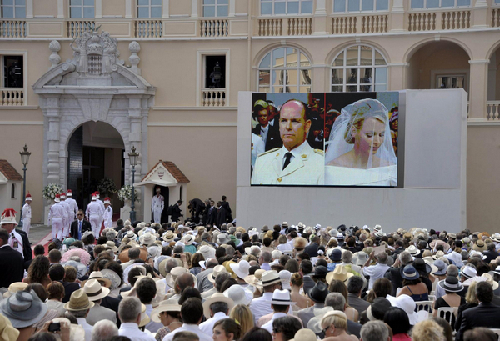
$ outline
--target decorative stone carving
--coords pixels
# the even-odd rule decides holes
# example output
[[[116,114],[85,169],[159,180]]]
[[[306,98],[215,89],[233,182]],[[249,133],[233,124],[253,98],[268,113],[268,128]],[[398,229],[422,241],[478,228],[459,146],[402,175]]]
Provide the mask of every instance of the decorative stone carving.
[[[140,44],[136,41],[132,41],[129,45],[129,51],[131,52],[131,56],[129,57],[129,61],[131,64],[131,71],[139,75],[142,73],[138,67],[138,65],[140,61],[140,56],[139,58],[138,53],[140,50]]]
[[[61,57],[58,54],[58,53],[61,49],[61,47],[60,43],[56,40],[52,40],[50,44],[49,43],[49,48],[52,52],[49,58],[49,60],[52,64],[51,68],[53,68],[57,66],[61,61]]]

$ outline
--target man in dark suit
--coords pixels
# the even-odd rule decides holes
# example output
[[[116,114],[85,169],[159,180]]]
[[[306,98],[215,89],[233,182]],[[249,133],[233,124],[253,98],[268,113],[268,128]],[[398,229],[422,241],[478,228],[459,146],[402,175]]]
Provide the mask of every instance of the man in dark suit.
[[[2,276],[0,276],[0,288],[8,288],[11,283],[20,282],[22,281],[24,272],[24,263],[23,258],[20,253],[12,249],[12,248],[8,243],[9,238],[9,234],[6,229],[0,227],[0,269],[2,269]]]
[[[317,253],[319,245],[320,238],[316,236],[312,238],[311,239],[311,243],[307,246],[305,247],[304,252],[310,256],[311,258],[313,257],[317,257]]]
[[[171,218],[172,216],[172,222],[177,222],[182,215],[183,217],[183,214],[181,212],[180,206],[182,203],[181,199],[180,201],[179,199],[176,204],[172,207],[172,213]]]
[[[91,224],[87,221],[83,219],[83,212],[84,211],[80,210],[77,213],[77,220],[73,221],[71,225],[71,237],[77,240],[81,240],[82,238],[83,233],[87,231],[92,231]]]
[[[218,228],[221,228],[222,224],[225,224],[227,221],[226,215],[227,213],[224,207],[223,206],[221,201],[220,200],[217,204],[217,210],[216,226],[217,224]]]
[[[494,328],[500,328],[500,319],[497,318],[500,316],[500,307],[496,306],[492,303],[493,295],[493,289],[491,284],[487,282],[477,282],[476,293],[477,299],[479,303],[477,307],[467,309],[463,311],[461,325],[456,337],[456,341],[461,341],[465,332],[468,330],[479,327]]]
[[[252,129],[252,133],[260,136],[263,140],[265,144],[265,151],[275,148],[281,148],[282,144],[281,137],[279,131],[279,124],[278,120],[274,120],[274,124],[270,124],[269,120],[268,103],[262,100],[257,100],[254,105],[253,114],[253,118],[258,121],[258,123],[255,128]]]
[[[232,218],[232,211],[230,207],[228,201],[227,203],[227,198],[224,194],[222,197],[222,207],[225,209],[226,213],[226,221],[227,223],[231,223],[233,219]]]

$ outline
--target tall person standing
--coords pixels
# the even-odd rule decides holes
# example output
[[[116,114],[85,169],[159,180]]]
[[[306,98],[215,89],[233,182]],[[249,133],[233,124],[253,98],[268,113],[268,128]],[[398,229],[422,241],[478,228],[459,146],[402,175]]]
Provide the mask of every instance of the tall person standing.
[[[161,218],[164,207],[164,198],[161,194],[161,188],[157,186],[156,190],[156,194],[152,199],[152,211],[153,219],[154,223],[161,223]]]
[[[22,230],[26,233],[27,237],[29,235],[29,231],[31,227],[31,223],[32,213],[31,207],[32,197],[29,191],[25,199],[25,204],[23,205],[22,212],[22,221],[23,225]]]

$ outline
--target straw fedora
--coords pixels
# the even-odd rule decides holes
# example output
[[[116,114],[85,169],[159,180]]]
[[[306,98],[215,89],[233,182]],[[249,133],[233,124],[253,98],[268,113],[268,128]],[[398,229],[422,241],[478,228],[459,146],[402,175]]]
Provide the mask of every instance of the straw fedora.
[[[292,303],[290,293],[289,291],[285,289],[281,290],[279,289],[275,289],[272,295],[271,304],[282,305],[291,305]]]
[[[192,235],[188,234],[184,236],[181,241],[186,245],[192,245],[193,241],[194,241],[194,237]]]
[[[141,245],[145,245],[148,247],[154,244],[156,240],[155,236],[149,232],[145,233],[139,238],[139,240]]]
[[[84,290],[85,289],[80,288],[72,293],[69,301],[64,305],[64,309],[68,311],[78,311],[92,308],[95,304],[89,300],[87,295]]]
[[[265,287],[276,283],[280,283],[282,281],[281,280],[278,274],[275,270],[268,270],[262,274],[262,278],[259,284],[261,287]]]
[[[173,268],[169,274],[167,274],[166,279],[167,284],[170,288],[174,288],[177,277],[185,273],[189,273],[189,270],[185,268],[181,267],[175,267],[177,268]],[[194,285],[196,286],[197,281],[195,276],[191,274],[193,278]]]
[[[412,255],[412,256],[416,256],[416,255],[420,254],[420,250],[415,247],[414,245],[410,245],[409,247],[404,250],[406,251]]]
[[[334,270],[334,271],[328,273],[326,277],[326,280],[329,285],[335,278],[335,280],[339,280],[345,283],[347,282],[347,280],[353,276],[353,274],[347,271],[347,269],[341,264],[337,264]]]
[[[170,231],[168,231],[162,235],[163,242],[164,241],[168,243],[172,242],[175,237],[175,236],[172,231],[168,230]]]
[[[215,293],[203,303],[203,311],[204,315],[207,319],[211,318],[211,312],[210,308],[211,304],[218,302],[226,303],[228,306],[228,312],[229,312],[233,309],[234,303],[232,299],[228,297],[221,293]]]
[[[96,301],[105,297],[109,294],[110,290],[107,288],[102,286],[98,280],[99,279],[89,279],[85,284],[83,287],[84,292],[87,294],[88,300],[92,302]]]
[[[33,290],[29,292],[23,290],[17,292],[5,300],[2,301],[1,306],[1,313],[10,320],[11,323],[14,328],[24,328],[35,324],[41,320],[47,312],[47,305],[43,303]]]
[[[180,312],[182,306],[178,304],[170,304],[165,300],[160,303],[157,307],[152,310],[151,317],[152,321],[156,323],[161,323],[161,320],[159,316],[162,312]]]
[[[215,283],[215,281],[218,275],[222,273],[227,273],[227,272],[226,268],[222,265],[218,265],[213,268],[213,272],[209,274],[208,274],[207,278],[211,283]]]
[[[112,286],[112,282],[108,279],[103,277],[103,273],[98,271],[95,271],[90,274],[89,278],[81,283],[81,287],[84,287],[89,280],[96,279],[100,284],[106,288],[110,288]]]

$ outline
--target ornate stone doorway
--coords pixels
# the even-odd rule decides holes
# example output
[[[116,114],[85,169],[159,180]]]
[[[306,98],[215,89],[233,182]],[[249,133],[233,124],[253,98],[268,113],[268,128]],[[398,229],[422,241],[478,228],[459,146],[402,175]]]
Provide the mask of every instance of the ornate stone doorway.
[[[129,44],[131,68],[124,66],[124,62],[118,58],[117,41],[105,32],[101,34],[95,32],[87,32],[70,44],[73,50],[73,58],[63,63],[57,53],[60,49],[60,44],[56,41],[52,41],[49,47],[53,53],[50,57],[53,66],[33,85],[34,92],[39,95],[39,104],[44,114],[44,140],[43,185],[50,183],[60,184],[63,188],[67,189],[67,145],[70,137],[77,128],[87,122],[103,122],[112,126],[123,139],[124,155],[124,183],[131,184],[131,172],[127,153],[135,146],[140,154],[136,168],[136,177],[144,176],[147,170],[147,119],[149,108],[154,105],[155,88],[140,76],[140,70],[137,66],[140,60],[136,53],[141,49],[137,41]],[[143,209],[137,208],[139,220]]]

